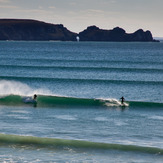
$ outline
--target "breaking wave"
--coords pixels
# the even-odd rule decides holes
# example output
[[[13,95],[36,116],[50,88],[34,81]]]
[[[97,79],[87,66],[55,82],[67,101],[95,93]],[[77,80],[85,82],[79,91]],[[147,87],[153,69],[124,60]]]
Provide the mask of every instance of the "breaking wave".
[[[102,99],[80,98],[70,97],[54,96],[42,95],[38,95],[37,101],[32,101],[32,95],[31,97],[29,96],[11,95],[7,95],[5,96],[1,96],[0,101],[0,105],[23,105],[31,103],[37,103],[37,107],[47,107],[64,106],[76,106],[80,107],[91,106],[99,106],[108,107],[129,106],[129,104],[127,103],[121,104],[121,102],[115,99]]]
[[[34,89],[28,86],[28,85],[21,82],[16,81],[0,80],[0,105],[12,105],[14,106],[30,104],[37,104],[37,107],[45,107],[66,106],[74,106],[83,107],[87,106],[108,107],[137,107],[142,108],[146,107],[151,108],[163,108],[163,103],[148,102],[138,101],[128,101],[123,104],[118,100],[113,98],[108,99],[102,98],[103,99],[92,98],[88,98],[68,97],[53,95],[49,90],[41,89],[43,88],[38,89]],[[33,101],[32,96],[35,94],[39,95],[38,96],[37,101]]]
[[[54,138],[46,138],[27,136],[9,135],[4,134],[0,134],[0,145],[19,145],[23,147],[26,146],[40,147],[49,148],[72,148],[84,149],[103,150],[116,150],[136,152],[142,152],[154,154],[158,154],[162,155],[163,153],[163,149],[154,147],[148,147],[132,145],[115,144],[107,143],[92,142],[88,141],[76,140],[58,139]]]
[[[84,107],[88,106],[99,107],[130,107],[135,108],[133,107],[142,108],[163,108],[163,103],[148,102],[134,101],[128,101],[123,104],[118,100],[116,99],[103,99],[85,98],[67,97],[58,96],[46,95],[38,95],[37,101],[32,102],[32,96],[28,96],[12,95],[6,95],[0,97],[0,105],[12,105],[14,106],[32,104],[37,104],[37,107],[54,107],[61,106],[59,107],[65,106],[69,106],[74,107],[72,106]]]
[[[28,96],[30,96],[34,94],[50,94],[50,91],[49,90],[41,89],[43,88],[38,89],[34,89],[30,87],[26,84],[18,81],[10,80],[0,80],[0,96],[13,95]]]

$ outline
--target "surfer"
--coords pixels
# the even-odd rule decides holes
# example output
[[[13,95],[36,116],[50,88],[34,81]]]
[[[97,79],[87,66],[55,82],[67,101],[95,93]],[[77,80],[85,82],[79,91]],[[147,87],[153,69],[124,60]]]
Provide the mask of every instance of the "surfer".
[[[36,100],[37,96],[38,95],[34,94],[33,99]]]
[[[124,104],[125,98],[123,96],[119,99],[121,99],[121,104]]]

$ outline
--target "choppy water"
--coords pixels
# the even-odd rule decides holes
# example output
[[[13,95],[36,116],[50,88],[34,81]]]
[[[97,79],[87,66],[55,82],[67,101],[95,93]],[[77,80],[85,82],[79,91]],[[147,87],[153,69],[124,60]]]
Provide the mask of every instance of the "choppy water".
[[[163,84],[163,43],[128,43],[70,42],[0,42],[0,147],[0,162],[109,162],[149,162],[163,162],[163,100],[162,96]],[[31,103],[30,101],[35,92],[38,96],[37,103]],[[122,95],[127,100],[123,106],[119,100]]]

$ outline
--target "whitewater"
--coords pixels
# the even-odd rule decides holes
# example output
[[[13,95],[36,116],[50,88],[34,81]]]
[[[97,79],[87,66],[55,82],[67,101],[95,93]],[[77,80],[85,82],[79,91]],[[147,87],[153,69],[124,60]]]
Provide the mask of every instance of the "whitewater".
[[[161,163],[163,159],[163,100],[162,96],[163,84],[163,43],[129,43],[85,42],[16,42],[5,42],[1,41],[0,44],[1,49],[0,54],[0,162],[105,162],[136,162],[156,162]],[[26,102],[30,99],[32,99],[34,94],[38,94],[36,102]],[[125,96],[125,101],[122,105],[120,98]]]

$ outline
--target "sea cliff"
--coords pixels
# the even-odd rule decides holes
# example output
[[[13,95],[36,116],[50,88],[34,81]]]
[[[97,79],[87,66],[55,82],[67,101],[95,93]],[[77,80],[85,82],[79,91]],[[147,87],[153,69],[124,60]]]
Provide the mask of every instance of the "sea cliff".
[[[47,23],[39,21],[33,20],[15,19],[0,19],[0,40],[14,40],[39,41],[55,40],[66,41],[75,41],[76,39],[76,33],[74,33],[70,31],[61,24],[57,25]]]
[[[94,26],[90,26],[85,30],[79,33],[80,41],[109,41],[126,42],[133,41],[148,42],[155,41],[152,36],[151,32],[149,31],[144,31],[141,29],[140,29],[133,33],[129,34],[126,33],[124,29],[117,27],[111,30],[107,30],[99,29],[98,27]]]
[[[105,41],[126,42],[130,42],[134,41],[145,42],[152,42],[156,40],[154,40],[150,31],[144,31],[140,29],[135,32],[130,34],[126,33],[124,29],[117,27],[111,30],[107,30],[101,29],[95,26],[91,26],[79,33],[72,32],[70,31],[65,27],[61,24],[54,24],[46,23],[41,21],[24,19],[0,19],[0,40],[15,40],[36,41],[47,41],[51,40],[56,41],[76,41],[77,36],[78,37],[80,41]]]

